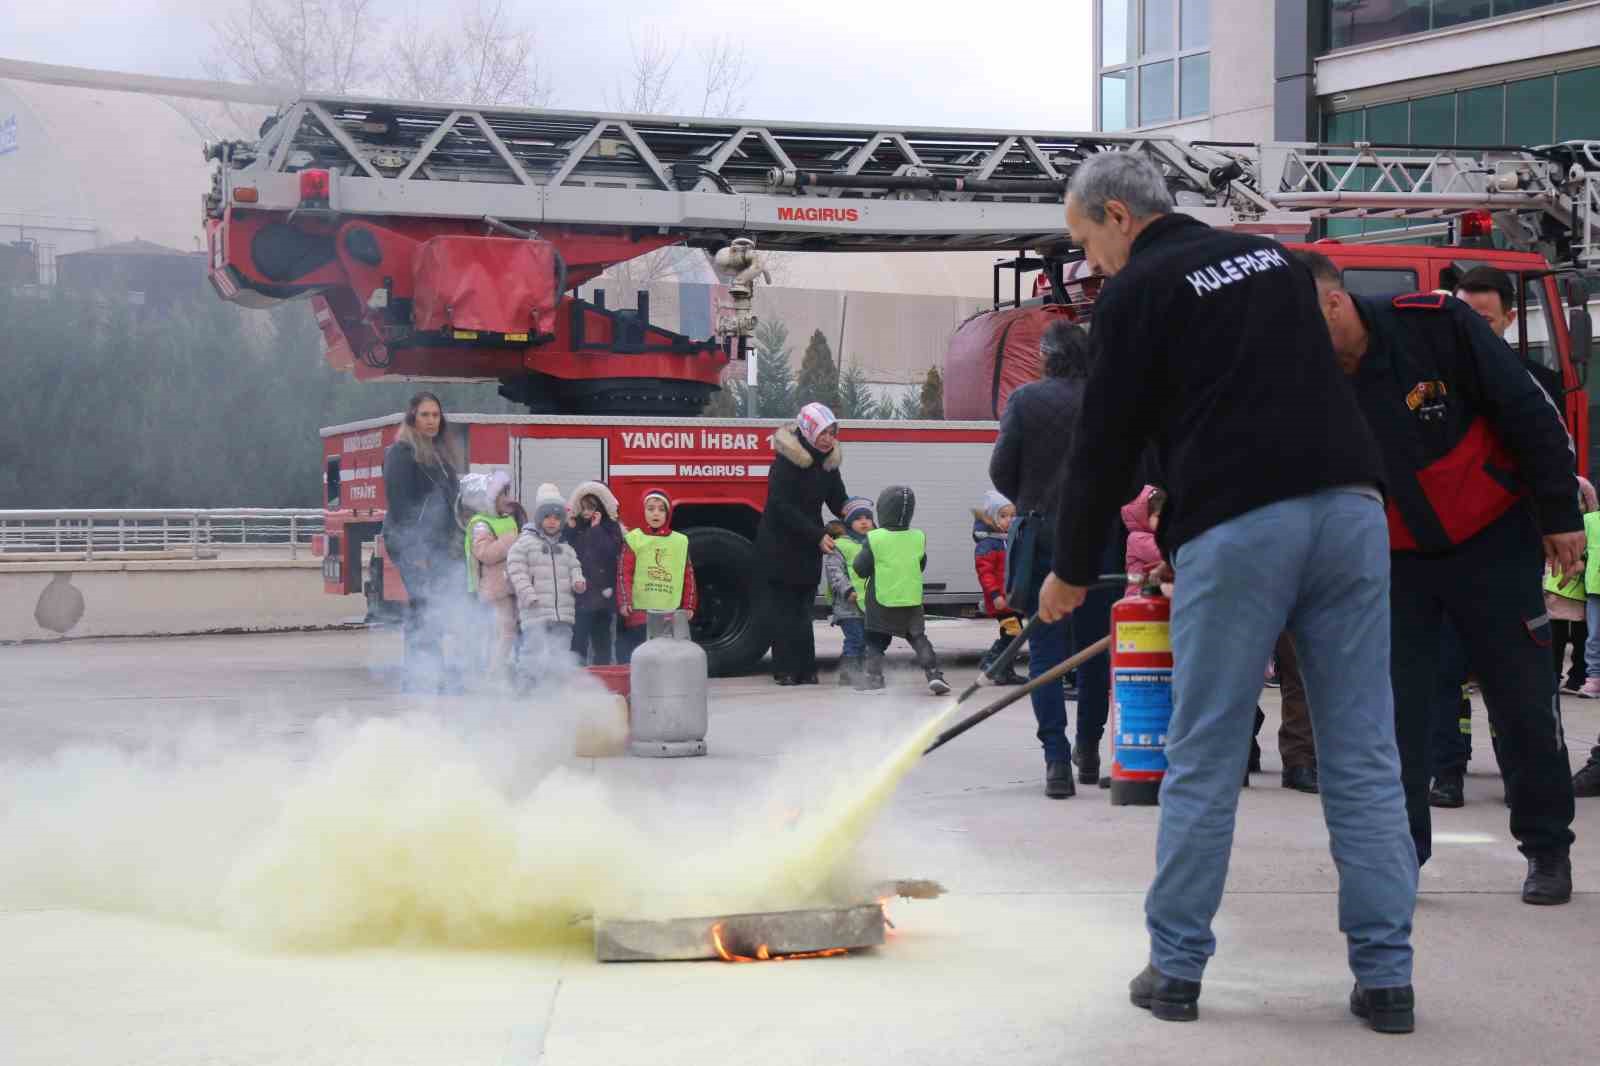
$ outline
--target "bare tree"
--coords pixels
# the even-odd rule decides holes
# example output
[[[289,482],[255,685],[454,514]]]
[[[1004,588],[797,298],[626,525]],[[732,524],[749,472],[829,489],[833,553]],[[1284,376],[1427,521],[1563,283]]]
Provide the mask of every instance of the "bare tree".
[[[212,26],[217,51],[206,65],[213,77],[238,78],[255,83],[287,86],[299,92],[320,91],[343,93],[355,90],[365,82],[370,66],[368,58],[381,50],[373,47],[378,26],[371,12],[375,0],[251,0],[246,9],[233,12]]]
[[[673,72],[682,51],[682,45],[670,46],[656,27],[649,27],[638,37],[629,31],[630,63],[626,77],[618,83],[613,98],[613,105],[617,110],[637,114],[662,113],[670,110],[676,102],[677,93],[673,83]]]
[[[551,81],[538,56],[535,33],[508,13],[505,0],[474,0],[444,26],[426,27],[413,16],[395,37],[389,50],[393,63],[385,73],[386,92],[402,98],[493,105],[547,106],[552,94]]]
[[[746,93],[753,75],[748,63],[745,44],[727,34],[711,38],[699,51],[701,66],[701,104],[699,112],[700,116],[727,117],[742,115],[747,105]]]

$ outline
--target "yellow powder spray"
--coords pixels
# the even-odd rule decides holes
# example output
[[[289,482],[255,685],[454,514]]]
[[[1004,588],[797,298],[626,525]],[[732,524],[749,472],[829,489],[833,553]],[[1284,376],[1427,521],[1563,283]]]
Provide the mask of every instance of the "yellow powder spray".
[[[218,930],[262,949],[316,950],[388,944],[532,948],[585,940],[588,916],[667,917],[805,906],[829,901],[829,887],[872,821],[953,709],[945,708],[861,772],[845,772],[864,745],[838,745],[771,774],[768,800],[749,799],[730,812],[725,789],[698,796],[693,777],[713,764],[684,765],[667,788],[603,781],[567,766],[578,722],[610,706],[604,693],[574,690],[477,732],[424,715],[354,721],[337,719],[286,731],[303,743],[262,743],[259,734],[170,745],[163,756],[99,748],[65,751],[50,760],[0,766],[0,904],[126,911]],[[787,797],[805,792],[826,797],[812,811],[783,817]]]

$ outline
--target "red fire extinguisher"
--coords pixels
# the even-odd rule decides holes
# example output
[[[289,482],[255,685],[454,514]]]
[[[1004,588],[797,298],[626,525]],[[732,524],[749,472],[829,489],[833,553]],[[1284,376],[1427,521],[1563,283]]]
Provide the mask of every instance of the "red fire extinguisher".
[[[1173,662],[1170,633],[1170,601],[1158,588],[1148,587],[1118,601],[1111,610],[1111,660],[1112,688],[1110,745],[1110,800],[1113,805],[1157,805],[1160,786],[1166,769],[1165,747],[1172,710],[1172,682]]]

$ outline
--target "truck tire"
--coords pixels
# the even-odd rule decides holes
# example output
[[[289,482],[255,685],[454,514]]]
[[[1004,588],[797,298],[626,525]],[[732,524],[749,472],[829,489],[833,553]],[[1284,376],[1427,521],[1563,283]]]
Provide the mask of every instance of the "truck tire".
[[[399,604],[384,599],[384,583],[385,561],[381,556],[374,554],[370,561],[368,577],[364,584],[367,612],[365,622],[370,625],[396,624],[400,622],[402,617],[402,610]]]
[[[753,544],[741,535],[709,526],[685,530],[699,598],[692,628],[694,638],[706,652],[712,676],[730,676],[752,672],[770,647],[770,634],[760,620],[756,598],[757,563]]]

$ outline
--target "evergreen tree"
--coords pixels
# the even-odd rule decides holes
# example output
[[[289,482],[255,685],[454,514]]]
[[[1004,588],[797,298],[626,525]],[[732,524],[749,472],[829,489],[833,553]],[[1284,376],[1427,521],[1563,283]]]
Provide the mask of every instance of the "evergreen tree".
[[[837,413],[840,397],[839,371],[833,359],[829,344],[820,330],[815,330],[806,348],[797,382],[796,401],[799,407],[811,402],[820,402]]]
[[[757,327],[754,339],[757,350],[757,379],[754,414],[759,417],[778,418],[794,417],[800,406],[796,401],[796,386],[790,360],[787,327],[778,319],[763,319]]]
[[[942,376],[938,367],[934,366],[929,368],[919,394],[919,418],[926,420],[940,420],[944,419],[943,386]]]
[[[892,393],[886,392],[878,397],[874,405],[871,417],[878,420],[894,420],[902,417],[900,413],[900,406]]]
[[[0,508],[320,506],[321,427],[401,411],[417,384],[405,382],[361,382],[329,368],[323,355],[321,335],[305,302],[283,304],[268,312],[247,311],[204,294],[168,307],[131,308],[124,293],[89,294],[57,289],[44,299],[0,289],[0,355],[13,393],[29,399],[0,424]],[[497,396],[495,384],[434,385],[449,412],[511,413],[520,409]],[[50,441],[70,441],[71,447],[43,447]]]
[[[869,419],[877,417],[878,406],[868,386],[864,370],[856,363],[850,363],[840,375],[838,389],[838,405],[834,410],[839,419]]]
[[[895,417],[902,420],[916,420],[922,417],[922,408],[920,396],[917,392],[906,392],[900,398],[896,406]]]

